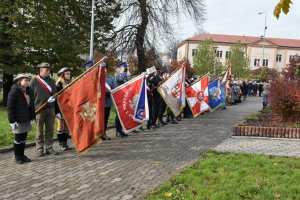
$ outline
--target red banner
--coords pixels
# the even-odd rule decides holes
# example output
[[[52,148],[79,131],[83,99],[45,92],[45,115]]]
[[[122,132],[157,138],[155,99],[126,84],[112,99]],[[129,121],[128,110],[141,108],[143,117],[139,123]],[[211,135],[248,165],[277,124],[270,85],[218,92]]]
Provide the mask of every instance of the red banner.
[[[103,134],[104,130],[104,118],[105,90],[105,69],[103,68],[96,67],[86,74],[61,94],[57,98],[58,103],[59,107],[72,135],[72,138],[75,145],[77,151],[80,152],[87,150],[91,146],[99,141],[98,135]]]
[[[141,74],[141,75],[118,87],[111,91],[111,95],[118,115],[123,128],[125,132],[129,132],[134,129],[141,125],[142,123],[135,121],[134,122],[134,118],[136,106],[138,102],[141,91],[142,84],[144,79],[144,74]]]

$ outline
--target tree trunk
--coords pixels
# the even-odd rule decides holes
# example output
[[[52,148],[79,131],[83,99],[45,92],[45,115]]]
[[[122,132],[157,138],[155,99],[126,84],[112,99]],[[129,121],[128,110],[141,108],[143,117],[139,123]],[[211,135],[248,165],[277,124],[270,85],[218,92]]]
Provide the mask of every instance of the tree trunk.
[[[137,35],[135,43],[135,46],[137,50],[138,64],[138,72],[141,73],[145,71],[146,69],[146,59],[144,46],[144,42],[146,31],[147,26],[149,21],[148,18],[148,12],[146,6],[147,5],[146,0],[139,0],[141,10],[140,10],[142,18],[141,23],[137,31]]]
[[[7,104],[7,102],[8,94],[10,90],[13,83],[13,75],[9,74],[3,74],[3,97],[2,106],[6,106]]]

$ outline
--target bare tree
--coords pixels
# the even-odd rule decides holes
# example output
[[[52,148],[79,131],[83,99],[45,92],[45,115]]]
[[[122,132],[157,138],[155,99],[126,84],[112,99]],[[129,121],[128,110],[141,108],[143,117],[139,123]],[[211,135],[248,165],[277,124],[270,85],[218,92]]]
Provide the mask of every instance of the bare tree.
[[[180,20],[180,16],[184,15],[191,18],[198,27],[204,22],[205,7],[203,2],[203,0],[130,0],[119,0],[122,10],[117,22],[118,25],[116,30],[111,33],[114,43],[112,44],[115,50],[123,52],[127,52],[131,53],[135,51],[137,52],[138,62],[138,68],[139,72],[145,71],[146,61],[145,50],[153,47],[155,42],[157,42],[157,38],[170,37],[174,35],[173,25],[175,22]]]

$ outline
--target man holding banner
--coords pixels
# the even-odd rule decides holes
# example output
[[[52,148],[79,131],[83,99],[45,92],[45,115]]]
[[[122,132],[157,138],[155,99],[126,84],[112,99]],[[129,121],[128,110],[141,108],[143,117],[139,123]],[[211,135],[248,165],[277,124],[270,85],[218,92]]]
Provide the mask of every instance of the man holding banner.
[[[49,63],[43,62],[36,67],[39,68],[39,75],[32,79],[30,83],[30,87],[33,91],[34,95],[34,100],[35,110],[37,110],[46,102],[48,102],[46,106],[40,111],[36,115],[36,122],[37,126],[36,133],[36,141],[37,153],[38,157],[44,156],[44,146],[45,144],[46,154],[49,155],[57,155],[52,146],[53,144],[53,138],[55,119],[55,105],[54,103],[56,99],[52,96],[55,95],[57,91],[55,81],[50,77],[50,73],[52,68]],[[46,129],[45,138],[43,131],[44,125]]]
[[[127,72],[128,68],[127,67],[127,63],[125,62],[121,62],[117,67],[117,71],[115,81],[116,88],[117,87],[129,81],[129,77],[127,76]],[[117,138],[118,136],[122,137],[126,137],[129,135],[123,132],[121,123],[119,118],[117,114],[116,116],[115,120],[116,134]]]
[[[106,66],[104,66],[105,68],[106,77],[105,80],[105,110],[104,129],[105,131],[103,135],[101,136],[102,140],[111,140],[111,138],[110,138],[106,135],[106,131],[109,117],[112,104],[112,100],[111,98],[110,91],[115,88],[115,82],[114,78],[108,75],[107,76],[107,71]]]

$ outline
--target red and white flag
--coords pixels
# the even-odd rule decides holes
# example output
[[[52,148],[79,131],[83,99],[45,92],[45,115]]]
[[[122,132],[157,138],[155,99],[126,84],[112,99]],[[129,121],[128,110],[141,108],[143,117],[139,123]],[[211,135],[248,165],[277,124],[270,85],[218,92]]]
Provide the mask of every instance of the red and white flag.
[[[142,125],[145,121],[149,120],[149,115],[148,102],[146,92],[145,80],[145,76],[146,75],[142,74],[110,91],[112,98],[114,104],[122,126],[125,132],[129,132]]]
[[[161,95],[167,105],[175,116],[175,117],[179,116],[185,106],[185,80],[186,64],[184,63],[183,62],[182,66],[177,69],[172,73],[170,75],[167,79],[163,81],[157,89],[157,90]]]
[[[194,117],[198,116],[201,113],[207,110],[209,110],[209,106],[208,87],[208,76],[205,76],[191,84],[190,86],[186,88],[186,98],[189,105],[192,111]]]

